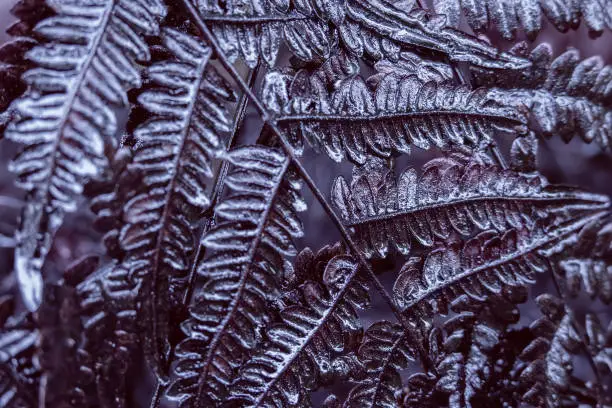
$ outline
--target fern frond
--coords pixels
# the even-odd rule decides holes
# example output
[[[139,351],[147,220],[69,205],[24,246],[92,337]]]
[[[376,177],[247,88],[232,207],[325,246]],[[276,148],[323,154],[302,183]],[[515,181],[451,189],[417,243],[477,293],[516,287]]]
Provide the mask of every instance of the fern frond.
[[[536,132],[548,137],[558,135],[567,142],[577,135],[587,143],[596,142],[607,152],[612,151],[612,66],[605,65],[601,57],[597,56],[582,59],[578,50],[570,49],[554,59],[550,44],[545,43],[538,46],[530,53],[529,58],[532,62],[531,68],[519,74],[499,75],[494,72],[476,73],[475,83],[480,86],[499,87],[491,92],[492,97],[505,105],[526,107],[537,125]]]
[[[434,312],[446,313],[448,304],[463,293],[474,299],[481,301],[490,293],[497,294],[506,286],[517,286],[535,283],[535,273],[549,271],[549,265],[546,259],[546,251],[551,250],[562,240],[570,237],[591,221],[601,218],[605,213],[592,212],[566,220],[556,220],[539,222],[531,229],[511,229],[502,234],[492,231],[485,231],[462,245],[454,244],[431,251],[424,260],[412,258],[404,265],[396,281],[393,289],[395,301],[399,307],[410,315],[421,315],[431,316]]]
[[[36,25],[35,31],[51,43],[34,47],[27,56],[38,66],[24,73],[23,80],[30,86],[25,96],[15,101],[12,106],[18,117],[7,126],[6,136],[26,146],[9,167],[18,175],[18,184],[29,192],[17,237],[18,245],[15,256],[15,268],[27,308],[35,310],[41,302],[42,284],[41,270],[55,233],[61,224],[65,212],[74,210],[76,206],[75,197],[82,193],[84,180],[98,173],[105,166],[104,145],[111,144],[117,130],[116,108],[127,106],[126,90],[140,86],[140,75],[135,61],[149,60],[149,49],[141,36],[157,34],[158,22],[165,14],[165,6],[158,0],[49,0],[49,4],[57,14]]]
[[[346,47],[359,56],[367,56],[377,61],[385,57],[396,60],[401,49],[408,48],[439,53],[456,62],[467,62],[476,66],[498,69],[522,69],[528,66],[529,62],[519,57],[506,53],[500,52],[490,44],[450,28],[445,27],[446,19],[444,15],[433,15],[417,7],[407,10],[406,2],[395,0],[347,0],[346,18],[339,30],[341,39]]]
[[[260,330],[270,319],[270,311],[266,310],[267,304],[278,295],[280,281],[290,267],[285,257],[295,255],[296,250],[292,241],[304,233],[297,213],[305,209],[305,204],[299,196],[300,182],[290,165],[290,161],[281,151],[263,146],[251,146],[230,151],[226,159],[234,166],[224,182],[234,192],[215,207],[215,214],[220,222],[203,237],[203,244],[208,251],[214,251],[198,268],[198,273],[207,279],[200,296],[190,310],[190,317],[182,325],[187,338],[179,344],[176,351],[179,361],[175,371],[175,379],[167,394],[179,399],[181,407],[211,406],[223,400],[238,367],[246,360],[261,338]]]
[[[489,2],[469,0],[436,0],[433,5],[436,12],[446,15],[448,25],[458,28],[462,11],[467,18],[467,22],[474,31],[481,33],[485,33],[494,25],[505,40],[513,40],[519,30],[523,30],[529,38],[534,39],[542,29],[544,17],[561,32],[566,32],[570,29],[576,29],[583,17],[591,34],[601,34],[605,28],[612,29],[612,3],[608,0],[595,1],[583,0],[558,0],[554,1],[538,0],[493,0]]]
[[[356,310],[364,307],[368,298],[366,289],[356,277],[360,266],[349,256],[335,256],[326,267],[323,278],[325,285],[310,281],[303,284],[300,289],[300,300],[284,309],[280,313],[282,323],[272,326],[267,332],[267,341],[260,352],[253,356],[241,370],[238,379],[232,384],[229,401],[243,407],[268,407],[306,405],[309,400],[308,391],[315,389],[319,386],[321,373],[330,370],[332,366],[331,359],[335,352],[341,352],[350,341],[348,339],[361,329]]]
[[[355,386],[350,392],[344,404],[345,408],[358,407],[382,407],[389,408],[397,406],[397,394],[402,390],[402,381],[398,371],[406,369],[410,362],[415,360],[415,352],[410,344],[408,335],[401,325],[383,321],[372,324],[366,331],[358,353],[359,360],[366,366],[367,378]]]
[[[126,253],[124,264],[135,278],[142,281],[141,302],[145,352],[153,367],[164,367],[169,347],[167,343],[169,314],[180,306],[186,278],[189,272],[195,246],[194,231],[200,215],[209,205],[206,189],[206,179],[213,176],[212,160],[223,148],[222,135],[232,127],[226,105],[232,100],[233,92],[221,77],[209,65],[212,51],[194,38],[171,29],[164,29],[163,42],[174,58],[154,64],[147,71],[155,87],[140,94],[138,100],[153,116],[133,132],[138,142],[129,171],[140,174],[142,179],[135,195],[125,204],[123,217],[127,221],[119,234],[118,241]]]
[[[193,0],[203,20],[210,26],[226,56],[232,63],[239,58],[245,61],[249,67],[254,68],[260,59],[274,66],[283,38],[293,54],[303,60],[309,61],[315,58],[327,59],[332,48],[331,33],[326,21],[341,22],[344,16],[344,6],[342,1],[334,0],[327,1],[313,0],[298,1],[252,0],[237,2],[227,2],[220,0]]]
[[[569,390],[571,374],[573,370],[572,359],[572,354],[576,352],[581,340],[572,323],[572,319],[561,300],[546,294],[539,296],[536,300],[544,316],[532,323],[530,327],[536,338],[521,352],[520,359],[526,363],[521,372],[520,377],[526,391],[522,395],[523,402],[537,406],[550,407],[561,407],[564,395]]]
[[[346,226],[354,229],[356,240],[368,257],[377,256],[385,258],[391,245],[404,255],[409,254],[415,241],[424,246],[431,247],[436,239],[447,240],[455,232],[465,236],[470,235],[475,227],[481,230],[492,228],[502,232],[512,228],[531,228],[537,220],[547,214],[574,208],[606,208],[608,201],[606,197],[584,193],[572,188],[551,186],[541,177],[510,170],[505,170],[496,165],[472,160],[449,157],[432,160],[423,166],[423,172],[420,178],[414,169],[409,169],[402,173],[397,180],[381,159],[372,158],[360,172],[355,172],[350,188],[343,177],[337,178],[332,191],[332,199]]]
[[[451,145],[478,145],[481,141],[489,139],[496,130],[515,132],[524,128],[524,118],[519,109],[509,109],[493,101],[485,89],[470,90],[466,87],[433,81],[425,82],[416,75],[405,75],[400,71],[393,71],[383,76],[376,76],[372,81],[377,86],[373,90],[357,75],[342,80],[330,94],[320,76],[314,75],[306,80],[301,72],[291,79],[277,73],[268,74],[264,87],[264,101],[274,100],[267,107],[277,115],[278,124],[287,131],[293,141],[307,140],[316,148],[322,148],[334,161],[341,161],[346,155],[352,162],[363,163],[369,155],[388,157],[393,153],[409,153],[411,144],[422,149],[447,148]]]

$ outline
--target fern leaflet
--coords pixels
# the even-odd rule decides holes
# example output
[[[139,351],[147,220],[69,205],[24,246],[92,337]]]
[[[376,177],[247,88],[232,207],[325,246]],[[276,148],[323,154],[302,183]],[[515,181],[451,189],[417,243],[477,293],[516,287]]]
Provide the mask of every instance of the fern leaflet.
[[[209,24],[228,59],[232,62],[239,58],[243,59],[249,67],[254,68],[261,58],[270,65],[274,66],[281,44],[282,37],[293,53],[293,54],[304,60],[308,61],[318,57],[325,59],[329,56],[332,45],[329,30],[325,20],[342,21],[344,14],[344,6],[340,0],[302,0],[294,2],[273,0],[250,0],[239,2],[227,2],[220,0],[194,0],[196,5],[204,21]]]
[[[497,294],[506,286],[517,286],[535,283],[535,273],[549,271],[549,265],[544,257],[546,251],[553,250],[560,241],[569,237],[589,222],[601,218],[605,213],[594,210],[582,216],[538,222],[533,229],[509,230],[502,235],[492,231],[486,231],[467,241],[463,246],[453,245],[431,251],[425,259],[411,258],[403,267],[394,285],[394,297],[399,307],[410,315],[422,314],[428,316],[437,313],[446,313],[449,303],[463,293],[477,300],[484,300],[489,293]]]
[[[524,117],[518,109],[508,109],[492,100],[485,89],[473,90],[446,82],[424,81],[416,75],[396,71],[371,78],[370,83],[376,82],[373,92],[363,79],[353,75],[341,81],[330,94],[321,75],[307,76],[306,72],[300,71],[293,78],[275,73],[268,74],[264,87],[264,101],[274,101],[267,106],[277,115],[279,126],[286,130],[295,144],[300,144],[303,139],[308,140],[315,148],[322,147],[329,156],[336,161],[341,161],[346,155],[352,162],[363,163],[370,154],[388,158],[392,153],[409,153],[411,144],[425,150],[432,147],[447,148],[451,145],[478,145],[481,141],[489,139],[496,129],[511,132],[524,131]]]
[[[446,18],[442,15],[433,15],[418,7],[410,7],[410,3],[399,0],[347,0],[346,18],[340,29],[340,35],[346,47],[359,56],[367,56],[377,61],[385,57],[396,60],[402,48],[418,49],[422,51],[431,51],[443,54],[454,62],[468,62],[476,66],[498,69],[521,69],[528,66],[529,62],[517,56],[499,51],[490,44],[445,26]]]

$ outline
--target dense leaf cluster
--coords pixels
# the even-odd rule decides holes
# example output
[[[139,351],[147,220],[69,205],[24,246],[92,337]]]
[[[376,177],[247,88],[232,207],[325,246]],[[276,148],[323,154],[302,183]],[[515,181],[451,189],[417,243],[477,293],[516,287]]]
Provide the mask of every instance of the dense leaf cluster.
[[[612,149],[612,69],[599,56],[582,59],[577,49],[557,50],[534,41],[546,23],[564,33],[584,23],[592,36],[612,28],[612,0],[434,0],[430,6],[414,0],[19,0],[12,10],[18,20],[7,31],[14,38],[0,48],[0,123],[3,150],[19,149],[8,167],[24,194],[23,200],[2,196],[0,206],[14,209],[3,214],[2,247],[10,249],[12,270],[3,281],[0,302],[0,407],[114,408],[143,406],[216,407],[512,407],[611,406],[612,328],[608,306],[612,301],[612,222],[609,197],[548,181],[538,167],[538,146],[549,137],[593,143],[608,155]],[[331,160],[352,167],[352,175],[326,174],[332,189],[323,192],[309,170]],[[85,241],[75,248],[64,244],[66,224],[80,223]],[[529,40],[504,51],[486,37],[488,33],[513,41],[524,34]],[[150,401],[143,403],[138,391],[148,387],[145,372],[154,378]],[[318,206],[328,218],[320,225],[306,221]],[[417,151],[430,152],[424,165]],[[342,242],[328,242],[338,232]],[[316,229],[335,232],[315,236]]]

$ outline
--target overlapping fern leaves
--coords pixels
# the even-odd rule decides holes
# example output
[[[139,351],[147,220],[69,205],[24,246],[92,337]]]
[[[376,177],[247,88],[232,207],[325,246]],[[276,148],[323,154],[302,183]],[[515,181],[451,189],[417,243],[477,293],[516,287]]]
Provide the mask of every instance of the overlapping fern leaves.
[[[576,308],[581,297],[608,305],[612,299],[609,197],[550,183],[538,169],[538,138],[558,135],[567,142],[576,136],[610,151],[612,71],[599,56],[581,60],[578,51],[567,50],[554,59],[551,46],[519,44],[506,53],[481,35],[494,26],[508,40],[524,29],[530,39],[541,30],[543,15],[563,32],[584,20],[594,34],[609,26],[612,4],[607,1],[434,1],[435,12],[412,0],[21,0],[14,14],[22,19],[10,32],[23,37],[0,49],[0,82],[6,90],[0,102],[5,137],[24,146],[9,166],[27,193],[19,227],[15,233],[14,273],[22,301],[14,311],[11,295],[0,299],[0,407],[130,407],[147,369],[155,380],[151,408],[166,403],[186,407],[246,406],[251,407],[430,407],[610,405],[604,380],[612,371],[612,324],[606,330],[606,316]],[[63,250],[52,242],[66,214],[91,206],[99,252],[60,272],[44,262],[49,255]],[[321,167],[328,158],[354,167],[351,182],[334,170],[325,175],[331,191],[319,190]],[[531,315],[519,316],[533,298],[543,316],[525,325]],[[589,379],[573,367],[578,354],[592,367]],[[478,37],[456,30],[462,11]],[[302,217],[307,209],[322,207],[328,220]],[[555,287],[556,294],[536,293],[543,287]],[[315,252],[301,246],[315,243],[322,248]],[[395,172],[407,159],[413,167]]]
[[[176,370],[178,376],[169,392],[181,399],[181,406],[194,406],[211,405],[221,402],[227,395],[227,386],[236,375],[236,370],[247,360],[259,342],[262,327],[270,321],[270,310],[266,311],[266,305],[279,295],[280,283],[290,267],[285,257],[297,254],[292,240],[303,235],[302,225],[296,213],[306,208],[299,194],[300,182],[296,177],[288,159],[280,150],[262,147],[246,147],[229,152],[227,159],[234,167],[225,182],[233,191],[228,198],[217,205],[215,212],[220,222],[203,237],[203,245],[213,253],[198,266],[198,273],[207,280],[190,313],[190,317],[182,326],[187,338],[178,345],[176,353],[180,357]]]
[[[28,85],[28,92],[12,104],[17,116],[8,126],[4,136],[25,145],[23,149],[11,164],[11,170],[17,174],[19,185],[28,191],[28,201],[22,215],[15,258],[15,269],[25,301],[30,309],[35,310],[42,300],[42,265],[51,246],[53,236],[61,224],[65,212],[76,209],[76,197],[81,193],[86,177],[94,176],[106,165],[105,146],[115,144],[114,140],[117,129],[116,109],[128,105],[126,90],[141,85],[140,76],[135,64],[149,59],[149,49],[141,36],[158,34],[158,21],[165,15],[165,5],[157,1],[130,2],[105,0],[93,1],[58,1],[47,2],[57,14],[39,23],[34,30],[48,42],[33,48],[26,57],[38,65],[24,74],[23,79]]]
[[[125,253],[124,265],[129,268],[132,276],[142,282],[140,298],[145,310],[143,320],[145,325],[147,354],[160,364],[167,356],[168,321],[172,311],[177,309],[181,304],[196,244],[194,240],[195,225],[201,213],[208,208],[210,202],[206,190],[206,180],[213,177],[212,163],[216,155],[223,150],[223,134],[232,130],[227,105],[233,98],[233,94],[219,74],[209,67],[211,49],[202,46],[195,38],[167,28],[162,35],[164,43],[172,55],[171,59],[161,61],[149,67],[147,73],[155,87],[140,94],[138,98],[140,104],[153,115],[133,132],[138,144],[127,172],[140,173],[142,186],[123,208],[125,223],[119,234],[118,240]]]

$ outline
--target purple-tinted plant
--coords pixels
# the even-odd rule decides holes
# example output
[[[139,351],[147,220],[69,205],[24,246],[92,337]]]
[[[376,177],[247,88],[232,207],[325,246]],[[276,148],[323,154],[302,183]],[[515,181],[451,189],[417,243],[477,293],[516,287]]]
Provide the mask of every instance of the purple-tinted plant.
[[[599,57],[583,58],[572,48],[555,56],[550,45],[523,41],[502,52],[484,34],[534,41],[546,23],[564,32],[585,23],[593,37],[612,27],[611,0],[435,0],[431,8],[410,0],[20,0],[12,11],[19,20],[7,30],[15,39],[0,48],[1,124],[8,151],[13,141],[22,146],[8,166],[26,197],[6,196],[0,206],[21,210],[20,217],[8,210],[2,221],[2,247],[11,249],[12,273],[3,278],[0,302],[0,407],[308,407],[514,407],[607,406],[611,403],[612,323],[605,328],[612,299],[612,226],[609,197],[548,182],[538,166],[538,146],[552,137],[593,143],[608,154],[612,148],[612,69]],[[146,403],[138,393],[149,384],[153,395]],[[328,165],[323,182],[311,170]],[[319,206],[327,216],[323,223],[312,215]],[[424,164],[420,151],[431,152]]]

